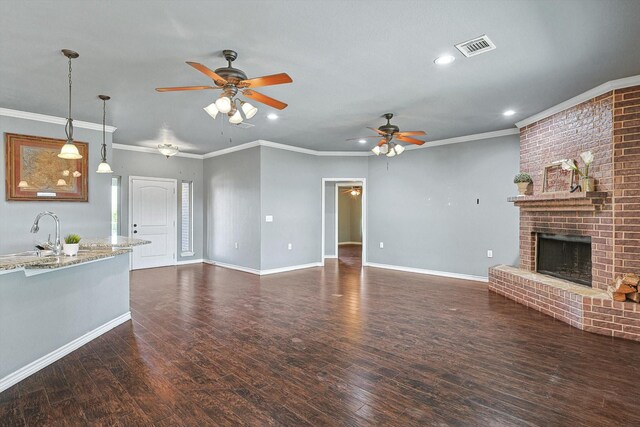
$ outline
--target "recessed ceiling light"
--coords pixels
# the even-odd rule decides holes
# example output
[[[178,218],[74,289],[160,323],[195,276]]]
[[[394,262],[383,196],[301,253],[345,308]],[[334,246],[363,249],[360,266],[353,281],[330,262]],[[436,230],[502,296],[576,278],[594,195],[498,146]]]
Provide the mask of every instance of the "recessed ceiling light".
[[[435,59],[434,63],[438,65],[446,65],[451,63],[455,61],[455,57],[451,55],[444,55]]]
[[[278,119],[278,115],[274,113],[271,113],[267,115],[267,118],[271,120],[275,120]]]
[[[357,142],[361,143],[365,143],[368,142],[364,139],[361,139]]]
[[[506,116],[511,116],[515,114],[516,112],[513,110],[507,110],[503,112],[503,115]]]

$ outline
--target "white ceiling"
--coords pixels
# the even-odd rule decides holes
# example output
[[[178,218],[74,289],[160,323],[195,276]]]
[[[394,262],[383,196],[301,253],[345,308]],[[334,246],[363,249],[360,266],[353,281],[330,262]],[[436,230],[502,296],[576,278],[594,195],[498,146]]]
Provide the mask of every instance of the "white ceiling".
[[[159,130],[165,125],[176,135],[184,152],[204,153],[260,139],[320,150],[366,150],[372,147],[344,139],[372,134],[365,126],[377,127],[385,122],[379,116],[388,111],[397,114],[392,122],[405,130],[426,130],[430,140],[434,140],[510,128],[518,121],[609,80],[640,74],[640,55],[636,54],[640,31],[640,1],[611,0],[379,1],[62,1],[31,1],[0,0],[0,107],[65,117],[66,113],[67,64],[59,49],[68,48],[80,52],[80,58],[74,61],[74,119],[101,123],[102,113],[98,94],[109,94],[108,123],[118,127],[114,143],[155,147]],[[230,48],[239,52],[235,65],[252,77],[287,71],[295,83],[264,88],[260,91],[290,104],[275,122],[265,118],[272,109],[263,105],[251,121],[256,127],[246,130],[233,128],[219,117],[215,122],[201,109],[215,99],[215,91],[156,93],[154,87],[210,84],[206,77],[184,63],[188,60],[200,62],[213,69],[225,65],[220,51]],[[498,47],[495,51],[465,59],[452,45],[486,33]],[[437,67],[432,61],[443,52],[453,54],[457,61],[446,67]],[[501,111],[514,108],[518,114],[505,118]]]

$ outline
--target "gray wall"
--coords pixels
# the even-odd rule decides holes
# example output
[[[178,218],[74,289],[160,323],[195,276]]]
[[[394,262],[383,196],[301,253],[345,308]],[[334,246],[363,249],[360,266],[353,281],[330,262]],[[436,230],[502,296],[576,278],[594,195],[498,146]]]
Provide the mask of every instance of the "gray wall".
[[[205,236],[206,258],[210,260],[260,270],[261,252],[260,217],[261,213],[260,194],[260,146],[240,151],[204,160],[205,202]],[[239,242],[236,250],[234,243]]]
[[[95,173],[100,160],[100,146],[102,142],[102,132],[75,127],[74,132],[74,140],[89,143],[88,184],[88,202],[70,202],[38,201],[26,202],[6,201],[5,186],[0,187],[0,254],[32,249],[35,243],[45,240],[50,232],[53,236],[55,228],[51,218],[42,218],[40,232],[35,235],[28,232],[37,213],[47,210],[53,211],[61,217],[61,234],[76,233],[84,237],[102,237],[110,235],[110,195],[111,175]],[[5,178],[5,150],[4,133],[14,133],[62,139],[65,139],[64,126],[60,125],[4,116],[0,116],[0,131],[3,141],[3,147],[0,151],[0,175]],[[109,159],[111,159],[111,134],[107,132],[106,139]]]
[[[22,271],[2,275],[0,290],[0,372],[0,379],[114,319],[129,312],[129,255],[121,255],[110,259],[53,271],[27,278]]]
[[[121,176],[121,234],[128,235],[129,231],[128,213],[129,181],[129,176],[137,176],[176,179],[178,195],[176,207],[177,215],[177,236],[178,260],[204,259],[204,184],[203,169],[204,165],[202,160],[175,156],[168,159],[159,153],[147,153],[116,149],[113,152],[113,162],[110,163],[115,175]],[[194,255],[182,257],[180,253],[181,246],[180,241],[182,231],[180,217],[180,195],[181,181],[193,181],[193,241]]]
[[[514,135],[505,137],[440,146],[411,151],[390,160],[380,157],[369,157],[368,208],[368,262],[482,276],[486,276],[488,267],[497,264],[516,264],[518,251],[518,209],[505,200],[515,192],[513,177],[518,172],[519,158],[519,136]],[[493,249],[494,258],[487,258],[487,249]],[[379,242],[384,242],[384,249],[379,248]]]
[[[337,255],[335,252],[335,235],[336,207],[335,200],[336,182],[329,181],[325,183],[325,213],[324,211],[325,219],[325,248],[324,255],[332,257]]]
[[[351,187],[339,187],[338,204],[338,243],[351,242],[362,242],[361,215],[362,217],[361,197],[354,197],[344,191]]]
[[[262,255],[261,269],[265,270],[275,268],[319,262],[321,253],[321,180],[318,173],[318,160],[316,156],[266,147],[261,147],[261,189],[262,211],[261,251]],[[273,215],[275,221],[268,223],[264,222],[265,215]],[[292,250],[287,249],[288,243],[292,243]]]

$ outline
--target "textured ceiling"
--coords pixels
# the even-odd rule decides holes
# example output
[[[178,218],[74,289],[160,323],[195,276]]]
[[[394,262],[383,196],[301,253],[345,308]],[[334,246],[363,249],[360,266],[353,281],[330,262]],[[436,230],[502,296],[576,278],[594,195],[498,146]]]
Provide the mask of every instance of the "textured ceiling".
[[[260,139],[320,150],[366,150],[372,146],[344,139],[371,134],[365,126],[379,126],[385,121],[378,117],[387,111],[396,113],[393,122],[405,130],[426,130],[431,140],[510,128],[518,121],[609,80],[640,74],[640,57],[637,53],[637,42],[640,38],[640,1],[541,0],[531,1],[240,1],[28,1],[0,0],[0,107],[65,117],[67,64],[59,50],[66,47],[81,53],[74,63],[74,119],[101,123],[100,93],[112,96],[108,104],[108,123],[118,127],[113,142],[154,147],[160,128],[167,127],[178,137],[183,152],[203,153]],[[219,117],[215,122],[202,110],[219,92],[155,93],[156,86],[211,84],[207,78],[183,62],[187,60],[201,62],[213,69],[225,64],[220,51],[230,47],[240,54],[235,64],[251,77],[280,72],[289,72],[295,83],[261,89],[263,93],[289,103],[276,122],[266,118],[270,108],[262,105],[250,129],[233,128]],[[498,47],[495,51],[465,59],[452,45],[486,33]],[[452,53],[457,60],[448,67],[437,67],[432,61],[442,53]],[[510,107],[518,113],[506,119],[501,113]]]

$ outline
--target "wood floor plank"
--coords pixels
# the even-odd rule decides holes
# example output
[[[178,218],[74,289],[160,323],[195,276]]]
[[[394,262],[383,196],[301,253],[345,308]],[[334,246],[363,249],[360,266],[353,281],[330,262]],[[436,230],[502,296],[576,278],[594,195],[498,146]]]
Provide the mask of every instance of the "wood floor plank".
[[[340,259],[327,261],[326,266],[262,277],[202,264],[135,271],[131,275],[131,321],[121,325],[0,394],[0,426],[45,425],[166,426],[290,426],[446,425],[457,426],[640,426],[640,413],[635,410],[640,370],[640,343],[587,334],[488,291],[483,283],[362,267],[356,247],[340,246]]]

